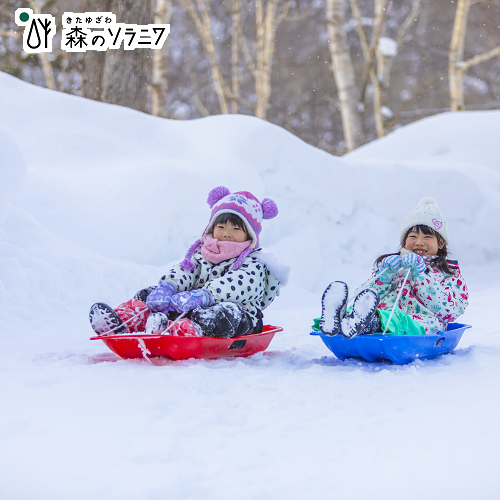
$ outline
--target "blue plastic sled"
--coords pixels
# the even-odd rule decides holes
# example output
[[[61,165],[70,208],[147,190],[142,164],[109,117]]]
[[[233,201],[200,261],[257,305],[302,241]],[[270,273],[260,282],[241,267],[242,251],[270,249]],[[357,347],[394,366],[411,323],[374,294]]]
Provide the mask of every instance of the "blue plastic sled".
[[[465,330],[472,327],[470,325],[455,323],[449,323],[446,331],[436,334],[408,336],[400,336],[376,334],[370,335],[360,335],[352,339],[347,339],[341,335],[330,336],[324,335],[319,331],[314,331],[310,334],[320,336],[327,348],[339,359],[343,361],[347,358],[359,357],[371,362],[389,360],[397,364],[407,364],[417,359],[426,360],[451,352],[458,344]]]

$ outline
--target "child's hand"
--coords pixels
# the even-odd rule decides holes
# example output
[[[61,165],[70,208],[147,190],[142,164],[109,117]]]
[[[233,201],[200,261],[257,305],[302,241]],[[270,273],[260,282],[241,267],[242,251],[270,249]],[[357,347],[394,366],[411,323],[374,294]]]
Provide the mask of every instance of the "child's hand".
[[[426,265],[424,259],[420,256],[414,253],[407,253],[402,259],[402,266],[405,268],[410,268],[412,276],[414,277],[420,274],[425,271]]]
[[[397,271],[398,271],[402,264],[402,258],[398,255],[391,255],[383,259],[377,271],[376,278],[383,283],[390,284]]]
[[[171,299],[171,309],[176,311],[182,313],[201,307],[205,307],[213,305],[215,301],[211,292],[204,289],[196,289],[198,290],[185,291],[174,295]]]
[[[153,312],[160,312],[167,313],[171,308],[171,299],[177,290],[176,286],[173,282],[165,281],[160,281],[156,289],[149,294],[146,300],[146,306]]]
[[[396,271],[402,266],[402,258],[398,255],[391,255],[389,256],[384,258],[381,263],[381,268],[385,268],[389,267],[391,270]]]

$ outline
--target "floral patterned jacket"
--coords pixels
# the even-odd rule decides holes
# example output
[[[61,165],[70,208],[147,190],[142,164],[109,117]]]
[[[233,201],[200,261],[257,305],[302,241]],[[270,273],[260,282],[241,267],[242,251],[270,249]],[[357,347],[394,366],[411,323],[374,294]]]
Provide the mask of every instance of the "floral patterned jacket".
[[[468,305],[468,290],[459,268],[457,261],[448,260],[448,267],[456,273],[450,276],[427,264],[426,270],[415,278],[410,278],[402,285],[407,270],[400,269],[390,284],[385,284],[375,278],[376,269],[372,272],[372,277],[359,287],[356,294],[363,289],[370,288],[379,293],[380,301],[378,308],[384,310],[391,309],[395,303],[398,292],[403,287],[399,304],[400,308],[425,328],[427,334],[434,334],[441,331],[445,331],[448,323],[453,321],[463,314]]]

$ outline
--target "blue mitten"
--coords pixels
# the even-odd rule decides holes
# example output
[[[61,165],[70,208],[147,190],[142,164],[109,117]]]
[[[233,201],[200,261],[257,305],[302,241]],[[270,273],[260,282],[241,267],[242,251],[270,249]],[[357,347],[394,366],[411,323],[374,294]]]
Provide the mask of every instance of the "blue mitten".
[[[165,281],[161,280],[156,289],[149,294],[146,300],[146,304],[149,309],[153,312],[161,312],[166,313],[173,308],[171,308],[171,300],[172,296],[176,293],[177,287],[174,282],[170,281]]]
[[[414,253],[407,253],[402,259],[402,266],[407,269],[411,269],[411,277],[414,278],[426,270],[426,265],[424,259],[420,256]]]
[[[384,258],[381,263],[377,271],[376,278],[383,283],[388,284],[392,282],[392,280],[400,268],[402,264],[402,258],[398,255],[391,255]]]
[[[210,291],[203,289],[197,289],[195,290],[181,292],[173,296],[171,300],[171,308],[179,313],[183,313],[197,308],[210,306],[215,304],[214,297]]]

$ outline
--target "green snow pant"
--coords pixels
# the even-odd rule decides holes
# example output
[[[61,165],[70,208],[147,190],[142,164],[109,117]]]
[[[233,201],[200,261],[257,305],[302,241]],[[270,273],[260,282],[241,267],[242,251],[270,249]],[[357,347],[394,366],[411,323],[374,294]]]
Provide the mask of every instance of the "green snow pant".
[[[396,308],[393,315],[389,326],[385,334],[388,335],[425,335],[426,333],[424,327],[405,312],[399,308]],[[385,330],[392,309],[386,310],[377,309],[376,313],[377,313],[381,321],[381,331],[373,333],[380,334]],[[319,331],[319,324],[320,318],[315,318],[313,328],[314,330]]]

